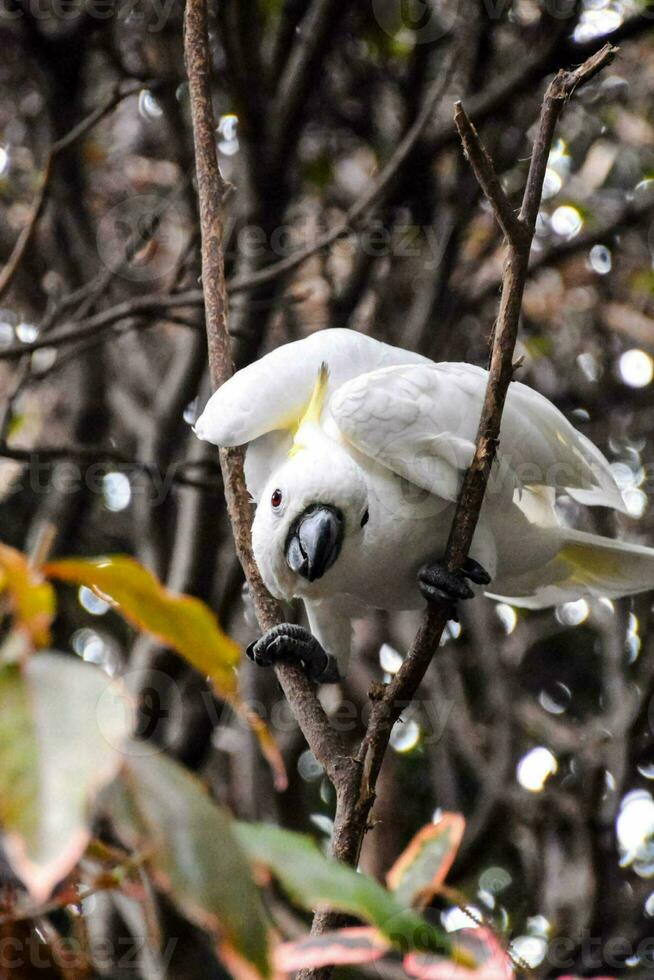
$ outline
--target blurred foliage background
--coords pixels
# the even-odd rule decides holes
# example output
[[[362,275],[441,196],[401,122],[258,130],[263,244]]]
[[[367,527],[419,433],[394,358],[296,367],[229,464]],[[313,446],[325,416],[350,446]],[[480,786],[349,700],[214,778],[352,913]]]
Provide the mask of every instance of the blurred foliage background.
[[[549,397],[606,452],[629,503],[629,517],[592,513],[564,501],[565,515],[577,525],[652,544],[654,459],[654,4],[641,0],[219,0],[211,10],[216,140],[228,183],[227,276],[247,283],[231,297],[230,328],[237,367],[288,340],[331,326],[349,327],[438,359],[485,363],[503,262],[500,235],[458,146],[451,118],[454,99],[462,98],[516,201],[522,189],[532,130],[546,81],[557,68],[578,64],[607,39],[621,45],[619,60],[569,104],[550,159],[524,307],[519,378]],[[231,636],[244,646],[256,635],[225,513],[215,449],[195,440],[190,427],[209,394],[199,269],[199,236],[180,0],[3,0],[0,16],[0,372],[0,539],[28,552],[54,524],[53,556],[125,552],[138,558],[171,587],[208,601]],[[506,936],[537,976],[608,974],[638,979],[652,976],[654,899],[654,637],[652,598],[574,603],[531,615],[483,599],[469,604],[436,657],[419,696],[394,732],[361,865],[381,877],[417,829],[441,809],[465,814],[467,833],[449,881]],[[279,795],[251,734],[215,701],[204,679],[175,654],[135,634],[90,590],[61,586],[54,645],[126,678],[141,700],[141,733],[207,780],[213,794],[240,816],[307,831],[327,845],[334,808],[330,787],[290,717],[272,676],[243,662],[240,687],[271,725],[286,759],[291,786]],[[373,615],[356,626],[357,655],[344,688],[326,689],[325,706],[345,732],[358,733],[370,683],[396,671],[418,623],[416,615]],[[179,938],[167,976],[224,976],[207,942],[160,898],[160,929]],[[147,935],[140,902],[106,892],[88,909],[88,929],[96,936]],[[362,215],[349,217],[431,98],[434,104],[403,162]],[[344,222],[347,232],[292,271],[247,286],[255,273]],[[97,976],[155,976],[143,955],[136,964],[96,963]],[[464,915],[455,905],[441,902],[442,922],[455,929]]]

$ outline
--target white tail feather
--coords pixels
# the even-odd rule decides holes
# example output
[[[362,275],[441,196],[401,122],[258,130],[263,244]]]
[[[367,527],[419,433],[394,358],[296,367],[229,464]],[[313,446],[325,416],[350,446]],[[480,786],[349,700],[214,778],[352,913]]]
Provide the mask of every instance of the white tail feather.
[[[519,607],[534,609],[544,608],[579,599],[605,597],[614,598],[654,589],[654,549],[566,528],[561,551],[543,567],[514,578],[504,577],[496,583],[497,587],[489,596]]]

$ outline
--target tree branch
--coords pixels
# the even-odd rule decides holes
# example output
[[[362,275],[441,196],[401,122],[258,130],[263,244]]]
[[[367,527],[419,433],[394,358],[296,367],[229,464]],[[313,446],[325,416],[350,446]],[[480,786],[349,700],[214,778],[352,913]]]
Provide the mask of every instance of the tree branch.
[[[206,0],[187,0],[184,25],[184,48],[189,87],[196,162],[202,243],[202,274],[210,371],[214,387],[218,387],[230,377],[233,371],[227,325],[227,295],[224,272],[223,235],[224,182],[217,163],[214,119],[211,96]],[[261,579],[252,553],[251,538],[251,505],[243,474],[243,449],[236,447],[219,451],[228,511],[234,534],[237,553],[246,575],[260,628],[264,631],[284,620],[281,606],[267,591]],[[276,666],[276,674],[311,750],[335,783],[353,763],[348,759],[345,745],[331,726],[312,686],[300,668],[288,663]]]
[[[492,161],[480,139],[476,129],[464,110],[461,101],[456,101],[454,111],[454,118],[466,156],[472,167],[485,196],[491,204],[497,221],[507,240],[518,245],[526,240],[526,230],[513,209],[509,200],[502,187]]]

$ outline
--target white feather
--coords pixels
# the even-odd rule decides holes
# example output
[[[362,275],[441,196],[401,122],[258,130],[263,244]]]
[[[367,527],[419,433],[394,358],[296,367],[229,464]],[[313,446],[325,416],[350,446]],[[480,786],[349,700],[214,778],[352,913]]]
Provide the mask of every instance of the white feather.
[[[238,372],[214,393],[194,427],[195,435],[218,446],[232,446],[245,444],[268,432],[291,428],[300,418],[313,389],[320,366],[324,361],[329,367],[327,398],[347,381],[357,376],[391,364],[430,363],[419,355],[381,343],[365,335],[347,329],[328,329],[316,333],[307,338],[281,346]]]
[[[654,589],[654,549],[606,538],[572,529],[561,529],[561,549],[550,561],[518,576],[507,575],[493,582],[491,590],[486,594],[515,606],[532,609],[541,609],[586,597],[601,597],[616,598],[648,590]]]
[[[339,388],[328,405],[336,425],[352,445],[419,487],[450,500],[456,499],[462,475],[472,459],[477,429],[487,383],[487,372],[473,365],[454,363],[426,364],[388,367],[356,378]],[[599,450],[570,424],[551,402],[526,385],[512,382],[503,414],[498,457],[487,492],[504,496],[516,488],[545,485],[569,492],[585,503],[627,509],[607,462]]]

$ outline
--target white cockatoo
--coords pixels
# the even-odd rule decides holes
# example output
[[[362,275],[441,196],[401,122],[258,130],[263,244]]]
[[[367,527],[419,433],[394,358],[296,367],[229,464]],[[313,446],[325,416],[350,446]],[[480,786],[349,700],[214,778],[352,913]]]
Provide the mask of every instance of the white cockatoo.
[[[488,372],[467,363],[438,363],[347,329],[327,329],[277,349],[237,373],[213,395],[195,426],[196,436],[222,447],[249,443],[245,463],[246,484],[257,506],[253,524],[253,550],[263,581],[273,595],[282,600],[303,599],[312,633],[287,623],[266,633],[249,651],[255,661],[268,665],[278,658],[298,658],[313,678],[332,681],[345,671],[350,649],[352,619],[369,609],[402,610],[415,608],[436,597],[468,598],[474,594],[466,580],[487,587],[487,595],[513,605],[535,609],[592,596],[617,597],[654,588],[654,550],[578,531],[561,524],[555,508],[556,494],[565,493],[582,504],[627,509],[604,456],[549,400],[522,383],[511,382],[503,415],[500,442],[468,561],[458,574],[447,573],[442,560],[463,475],[471,460]]]

